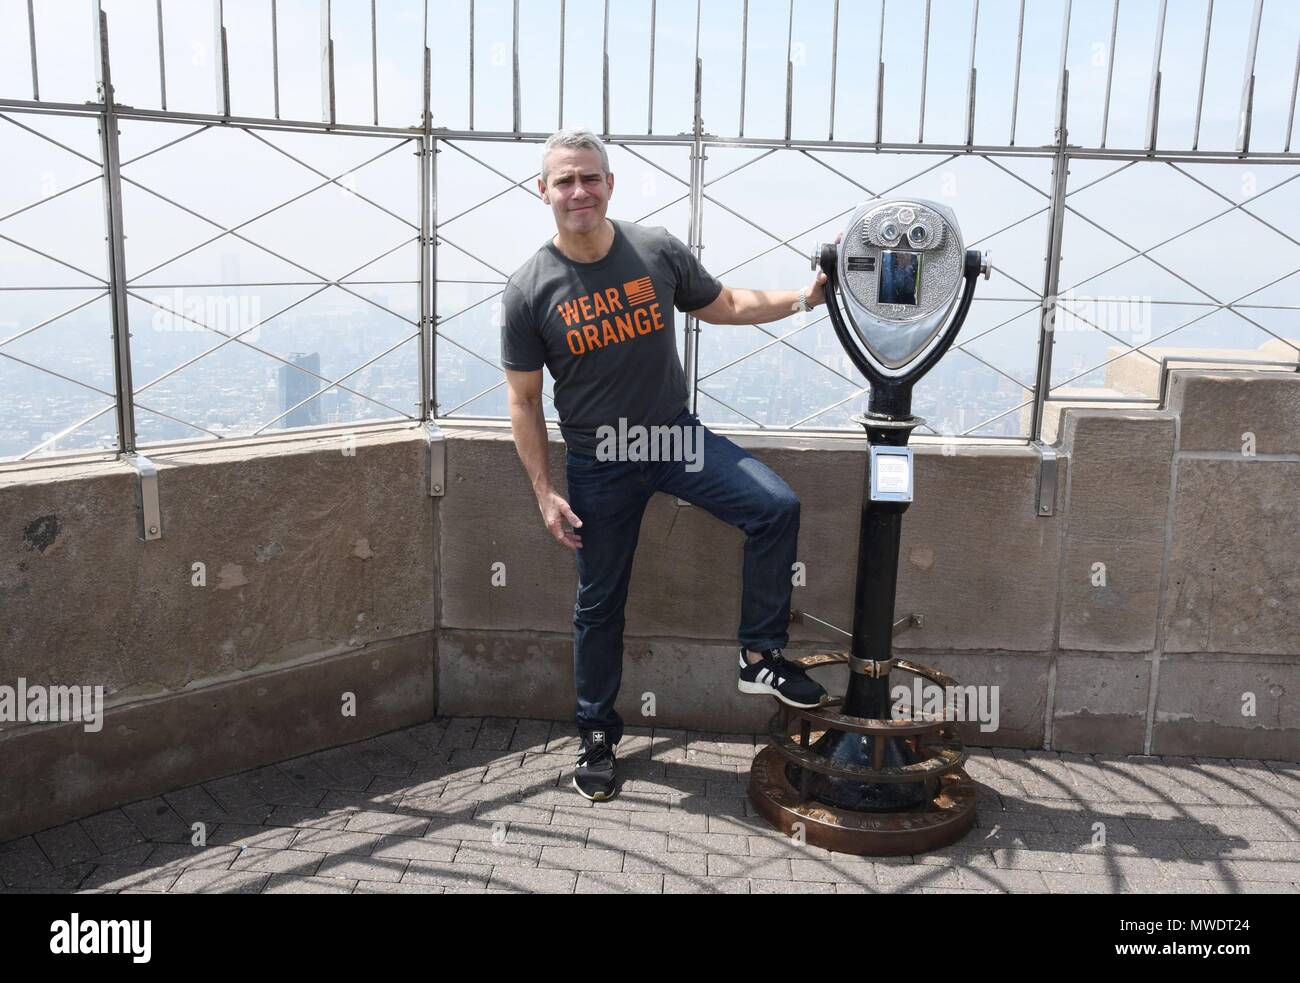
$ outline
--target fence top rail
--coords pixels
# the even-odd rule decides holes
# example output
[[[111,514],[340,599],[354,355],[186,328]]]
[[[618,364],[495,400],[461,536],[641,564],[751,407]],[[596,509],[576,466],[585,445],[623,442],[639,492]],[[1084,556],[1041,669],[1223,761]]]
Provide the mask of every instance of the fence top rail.
[[[831,153],[877,153],[894,154],[996,156],[1051,159],[1059,152],[1054,145],[1033,146],[1004,144],[956,144],[736,137],[705,133],[699,137],[704,148],[816,150]],[[221,125],[271,131],[313,132],[385,138],[423,136],[422,126],[399,127],[335,123],[312,120],[278,119],[114,107],[114,115],[120,119],[199,125]],[[1237,164],[1300,164],[1300,150],[1287,152],[1212,150],[1156,150],[1066,145],[1064,155],[1070,159]],[[6,112],[98,118],[107,110],[103,103],[74,104],[0,98],[0,111]],[[541,144],[552,134],[542,131],[498,131],[431,127],[429,133],[434,139]],[[675,134],[610,133],[602,136],[605,143],[622,146],[691,146],[695,140],[691,133]]]

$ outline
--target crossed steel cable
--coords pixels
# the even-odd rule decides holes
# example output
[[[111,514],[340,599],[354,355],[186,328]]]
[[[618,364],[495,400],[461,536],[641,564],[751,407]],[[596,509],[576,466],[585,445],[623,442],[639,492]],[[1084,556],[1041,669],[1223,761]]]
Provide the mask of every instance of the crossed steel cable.
[[[197,326],[221,335],[224,340],[136,389],[133,398],[137,405],[150,413],[219,438],[223,435],[141,403],[134,397],[233,341],[323,381],[327,385],[260,426],[252,435],[258,435],[311,399],[336,388],[385,408],[400,417],[415,419],[411,414],[341,383],[419,335],[418,323],[348,287],[366,283],[349,278],[417,239],[405,239],[336,279],[328,278],[244,235],[238,230],[331,184],[418,231],[420,227],[339,181],[411,142],[411,138],[395,141],[390,147],[332,177],[245,127],[237,128],[325,180],[230,228],[125,175],[121,179],[220,230],[218,234],[186,249],[127,280],[128,284],[138,284],[139,280],[228,235],[261,250],[315,278],[311,281],[285,282],[274,285],[315,287],[319,288],[232,336],[199,321],[164,307],[128,287],[127,295]],[[333,381],[249,342],[241,337],[333,286],[415,327],[416,331]],[[3,118],[101,169],[99,174],[0,217],[0,222],[102,178],[102,164],[49,136],[0,114]],[[107,280],[2,233],[0,238],[77,272],[108,287]],[[26,458],[113,409],[111,405],[76,422],[19,457]],[[0,348],[107,295],[107,290],[1,342]],[[61,378],[115,400],[115,395],[0,350],[1,355],[45,373]],[[122,163],[123,167],[174,146],[212,128],[202,126]],[[414,285],[419,281],[376,281]]]
[[[319,288],[235,335],[230,335],[194,319],[169,310],[169,314],[221,335],[223,339],[219,344],[189,359],[136,390],[134,397],[233,341],[284,364],[291,365],[325,383],[324,387],[260,426],[253,434],[260,434],[300,406],[336,387],[409,419],[411,414],[342,384],[345,380],[420,335],[418,323],[350,288],[371,282],[351,280],[356,274],[414,241],[418,241],[418,235],[400,242],[336,279],[330,279],[240,233],[240,229],[332,184],[418,232],[419,226],[339,181],[407,144],[411,139],[395,139],[392,146],[332,177],[248,128],[241,126],[236,128],[322,178],[321,182],[239,223],[229,227],[184,205],[125,175],[122,180],[214,227],[217,234],[153,266],[129,280],[137,289],[127,289],[128,295],[150,306],[166,309],[136,292],[143,286],[139,280],[228,235],[233,237],[301,270],[316,279],[308,281],[289,281],[273,285],[313,286]],[[1188,172],[1174,161],[1164,161],[1175,171],[1227,203],[1228,207],[1159,242],[1140,250],[1114,231],[1095,221],[1074,206],[1066,205],[1067,210],[1132,251],[1131,255],[1079,281],[1061,292],[1062,307],[1072,317],[1125,346],[1124,351],[1053,385],[1052,389],[1060,388],[1130,354],[1137,354],[1155,363],[1156,359],[1144,349],[1219,310],[1226,309],[1271,337],[1294,349],[1293,343],[1242,311],[1238,306],[1242,301],[1300,272],[1299,267],[1234,299],[1225,302],[1151,255],[1153,251],[1237,210],[1299,247],[1299,241],[1246,207],[1252,202],[1275,191],[1300,175],[1295,175],[1240,202],[1236,202]],[[331,379],[288,361],[243,339],[244,335],[317,295],[332,286],[415,327],[415,331],[337,379]],[[1205,306],[1206,311],[1169,329],[1139,345],[1132,345],[1119,336],[1092,322],[1068,307],[1069,293],[1139,258],[1144,258],[1206,298],[1206,301],[1179,302],[1181,306]],[[701,376],[701,382],[777,345],[785,345],[833,375],[851,384],[855,390],[852,394],[789,424],[775,426],[759,423],[704,389],[699,391],[729,411],[763,429],[794,429],[868,392],[861,382],[838,371],[790,342],[792,337],[824,321],[824,316],[779,335],[761,325],[750,325],[770,338],[756,349],[733,359]],[[462,245],[446,237],[441,229],[518,188],[523,189],[536,175],[517,181],[451,140],[442,140],[444,144],[507,181],[507,186],[474,205],[440,222],[433,232],[439,242],[452,247],[501,277],[502,281],[465,281],[497,286],[509,275]],[[91,285],[62,287],[56,289],[79,289],[96,291],[92,297],[0,341],[0,349],[12,342],[61,319],[108,295],[109,281],[88,271],[1,232],[0,239],[73,271],[95,282]],[[702,200],[709,202],[774,240],[773,244],[718,274],[724,276],[783,247],[803,257],[791,243],[815,229],[849,213],[856,205],[843,210],[790,236],[783,238],[702,190]],[[962,431],[963,435],[970,434],[1033,402],[1032,388],[969,349],[968,345],[1027,314],[1040,309],[1041,297],[1036,297],[1034,304],[962,341],[953,347],[1031,394],[1030,399]],[[99,173],[0,216],[0,223],[78,189],[103,179],[103,165],[97,160],[36,129],[14,119],[8,114],[0,113],[0,118],[95,166]],[[875,198],[882,197],[892,191],[955,159],[959,155],[951,154],[884,189],[878,193],[803,148],[797,151]],[[688,189],[686,193],[654,209],[635,221],[642,221],[689,198],[690,182],[627,145],[615,145]],[[40,371],[68,381],[114,400],[115,396],[98,388],[0,350],[0,355]],[[200,125],[191,131],[124,162],[122,167],[167,149],[210,129],[212,125]],[[774,147],[704,182],[704,187],[710,187],[776,152]],[[502,291],[498,290],[451,314],[435,316],[435,329],[499,296]],[[113,409],[112,405],[75,423],[21,457],[27,457],[63,436],[76,430]],[[502,371],[501,366],[440,331],[439,336],[470,356],[498,371]],[[1067,190],[1066,198],[1116,176],[1138,161],[1130,161],[1080,187]],[[1046,198],[1051,197],[1032,183],[987,155],[979,154],[981,158]],[[979,241],[991,239],[1048,211],[1050,207],[1044,206],[983,237]],[[503,380],[462,401],[442,415],[450,415],[504,385]],[[154,409],[135,400],[142,409],[194,429],[209,433],[213,431]],[[1039,295],[1036,290],[1001,269],[998,274],[1019,285],[1032,295]],[[1298,309],[1290,305],[1242,305],[1248,309],[1254,306],[1290,310]],[[414,280],[372,282],[414,285]],[[1018,301],[1022,298],[980,298],[986,300]],[[3,289],[37,289],[8,287]]]
[[[762,325],[750,325],[772,339],[755,350],[738,357],[700,376],[700,382],[778,344],[783,344],[854,387],[853,393],[790,423],[776,426],[759,422],[701,387],[701,392],[723,407],[763,429],[792,430],[870,391],[860,381],[836,370],[788,341],[790,337],[813,327],[825,319],[825,315],[779,336]],[[702,197],[775,240],[774,244],[720,272],[724,276],[760,258],[784,247],[806,258],[790,243],[816,229],[850,213],[857,207],[857,203],[784,238],[706,193]],[[957,155],[949,155],[878,192],[873,190],[804,149],[798,149],[802,154],[865,192],[873,198],[880,198],[892,191],[952,161]],[[1038,300],[1034,306],[956,346],[967,355],[1026,390],[1030,388],[975,353],[966,350],[963,346],[1036,308]],[[776,150],[769,150],[703,183],[708,187],[771,155]],[[984,238],[991,238],[1041,213],[1045,208],[1009,224]],[[1030,292],[1034,291],[1014,277],[1008,277]],[[971,429],[981,427],[992,421],[983,421]]]
[[[446,220],[440,220],[434,234],[440,243],[449,245],[502,277],[502,285],[509,275],[470,250],[447,237],[441,228],[517,189],[522,189],[540,175],[536,172],[521,180],[514,179],[452,141],[440,141],[508,182],[508,186]],[[500,296],[505,289],[501,289],[488,294],[453,314],[436,318],[435,329]],[[498,382],[441,412],[439,416],[450,416],[463,407],[506,385],[506,379]],[[437,337],[448,342],[499,372],[505,372],[502,366],[461,344],[448,335],[440,331]],[[689,193],[659,206],[633,221],[640,222],[689,198]],[[639,159],[647,160],[626,145],[614,144]],[[675,180],[685,184],[677,175],[665,170]],[[553,397],[543,392],[543,398],[553,403]],[[494,284],[498,281],[487,281]]]

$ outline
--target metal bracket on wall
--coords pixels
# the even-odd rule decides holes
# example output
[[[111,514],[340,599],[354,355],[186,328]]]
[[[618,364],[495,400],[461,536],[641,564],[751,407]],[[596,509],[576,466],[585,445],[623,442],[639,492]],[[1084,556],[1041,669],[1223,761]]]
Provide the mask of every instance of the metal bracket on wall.
[[[919,629],[924,627],[924,613],[913,613],[905,617],[897,620],[893,623],[892,630],[892,635],[896,637],[901,633],[909,628],[915,628]]]
[[[1036,499],[1036,514],[1040,517],[1049,517],[1054,515],[1056,498],[1058,469],[1058,456],[1055,449],[1039,441],[1035,441],[1030,444],[1038,453],[1040,458]]]
[[[829,628],[847,637],[851,637],[851,633],[835,625],[825,621],[799,609],[792,607],[790,613],[790,624],[803,624],[805,619],[810,620]]]
[[[441,497],[445,494],[446,482],[446,449],[445,432],[433,422],[429,421],[425,425],[426,438],[429,446],[430,474],[429,492],[432,497]]]
[[[136,504],[137,515],[139,522],[138,531],[141,541],[157,540],[162,538],[158,488],[157,468],[151,460],[139,454],[129,453],[122,459],[135,470],[137,475]]]

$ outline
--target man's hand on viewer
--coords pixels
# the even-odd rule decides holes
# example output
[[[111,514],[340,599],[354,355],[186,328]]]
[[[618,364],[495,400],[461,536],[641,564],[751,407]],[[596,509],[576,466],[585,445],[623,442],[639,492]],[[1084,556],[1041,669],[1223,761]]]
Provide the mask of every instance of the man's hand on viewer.
[[[816,307],[825,303],[825,285],[828,277],[819,268],[812,284],[807,290],[806,298],[810,307]],[[843,237],[843,230],[836,237],[836,245],[840,243]]]

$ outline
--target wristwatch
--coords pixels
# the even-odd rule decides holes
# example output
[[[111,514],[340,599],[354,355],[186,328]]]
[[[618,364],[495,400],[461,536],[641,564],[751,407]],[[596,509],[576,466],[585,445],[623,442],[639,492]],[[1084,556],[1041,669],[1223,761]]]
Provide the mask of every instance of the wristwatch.
[[[805,313],[810,312],[814,309],[809,304],[807,298],[807,287],[800,289],[796,310]]]

